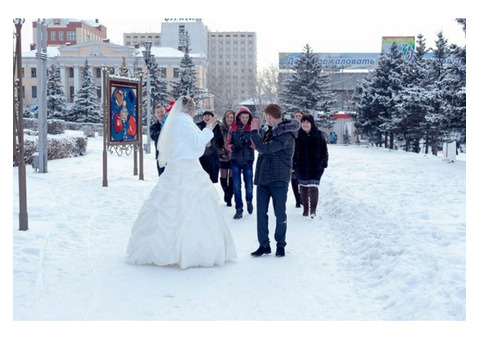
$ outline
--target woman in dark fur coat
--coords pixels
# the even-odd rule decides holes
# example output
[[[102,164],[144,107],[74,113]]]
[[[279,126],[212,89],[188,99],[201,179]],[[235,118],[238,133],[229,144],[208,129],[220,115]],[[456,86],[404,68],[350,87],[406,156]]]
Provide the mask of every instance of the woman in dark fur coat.
[[[303,216],[309,216],[315,219],[318,200],[318,187],[325,168],[328,166],[328,151],[326,141],[321,131],[316,127],[313,116],[309,114],[305,114],[301,119],[301,127],[298,133],[298,137],[296,141],[295,152],[295,167],[296,175],[300,188],[300,192],[303,208]]]

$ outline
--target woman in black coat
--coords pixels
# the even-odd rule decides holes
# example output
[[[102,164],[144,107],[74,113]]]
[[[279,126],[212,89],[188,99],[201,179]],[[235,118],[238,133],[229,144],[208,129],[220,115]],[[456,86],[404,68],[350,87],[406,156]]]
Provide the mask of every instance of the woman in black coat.
[[[224,141],[222,133],[219,125],[217,124],[213,130],[214,136],[211,141],[207,145],[204,153],[199,159],[202,166],[205,171],[209,174],[210,178],[213,183],[218,183],[219,165],[219,149],[224,148]],[[202,116],[204,120],[196,125],[202,130],[207,126],[207,122],[214,116],[214,113],[210,111],[205,111]]]
[[[301,119],[301,125],[296,142],[295,151],[295,169],[296,175],[300,188],[300,194],[302,199],[303,211],[303,216],[309,216],[313,219],[316,215],[316,209],[318,202],[318,187],[325,168],[328,166],[328,151],[326,141],[322,133],[315,125],[313,116],[309,114],[305,114]]]

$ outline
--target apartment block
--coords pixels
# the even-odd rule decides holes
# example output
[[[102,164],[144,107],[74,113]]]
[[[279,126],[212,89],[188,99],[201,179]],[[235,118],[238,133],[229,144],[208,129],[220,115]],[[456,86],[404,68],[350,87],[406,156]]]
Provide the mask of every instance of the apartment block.
[[[209,32],[209,62],[207,80],[208,87],[211,92],[215,94],[215,108],[220,113],[228,109],[234,109],[238,107],[239,103],[255,96],[257,69],[257,41],[255,32],[242,31],[240,32]]]

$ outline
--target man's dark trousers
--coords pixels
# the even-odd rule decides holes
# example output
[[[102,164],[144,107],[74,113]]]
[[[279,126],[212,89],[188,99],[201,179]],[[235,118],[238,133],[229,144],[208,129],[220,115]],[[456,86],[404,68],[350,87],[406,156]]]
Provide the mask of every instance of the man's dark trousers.
[[[256,192],[257,218],[257,235],[260,246],[269,246],[268,211],[270,199],[272,197],[274,212],[276,219],[275,239],[277,243],[277,247],[286,247],[286,240],[285,242],[286,235],[287,223],[286,206],[288,187],[288,183],[281,181],[277,181],[267,184],[269,185],[257,185]]]

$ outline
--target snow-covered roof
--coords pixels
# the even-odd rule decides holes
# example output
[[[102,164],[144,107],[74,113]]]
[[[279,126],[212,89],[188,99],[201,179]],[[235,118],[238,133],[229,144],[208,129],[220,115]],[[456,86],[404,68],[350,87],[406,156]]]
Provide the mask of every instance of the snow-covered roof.
[[[178,57],[182,58],[185,54],[183,52],[177,49],[170,47],[151,46],[151,53],[156,56],[167,57]],[[206,56],[202,53],[189,53],[190,57],[195,58],[201,58]],[[145,46],[142,46],[137,49],[140,53],[145,50]]]
[[[47,57],[50,58],[56,57],[60,55],[59,48],[58,46],[47,46]],[[36,57],[37,49],[32,50],[22,51],[22,57]]]
[[[54,21],[59,21],[63,24],[66,25],[73,22],[74,23],[83,23],[91,27],[96,28],[101,25],[103,25],[101,23],[97,22],[97,20],[82,20],[74,18],[48,18],[44,20],[47,24],[47,25],[52,23]]]
[[[132,49],[135,55],[142,56],[142,51],[146,49],[143,46],[137,49],[127,46],[98,41],[85,42],[85,43],[69,45],[70,46],[47,46],[47,57],[52,58],[60,56],[63,49],[65,51],[78,49],[86,45],[107,45],[116,48]],[[183,58],[184,54],[183,52],[171,47],[152,46],[151,53],[157,57],[178,58]],[[31,58],[36,58],[37,49],[22,51],[22,57]],[[202,53],[190,53],[190,57],[195,58],[205,58],[205,55]]]

